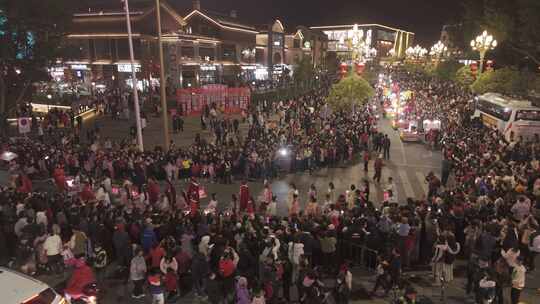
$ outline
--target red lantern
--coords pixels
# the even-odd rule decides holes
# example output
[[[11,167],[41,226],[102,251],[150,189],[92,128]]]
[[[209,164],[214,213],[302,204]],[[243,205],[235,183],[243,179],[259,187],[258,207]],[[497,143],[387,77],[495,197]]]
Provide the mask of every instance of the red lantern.
[[[359,76],[360,75],[363,73],[365,67],[364,63],[357,63],[356,66],[356,72]]]
[[[491,60],[488,60],[486,63],[486,70],[488,71],[492,71],[493,69],[493,63],[495,63]]]
[[[471,72],[474,78],[476,78],[478,70],[478,65],[476,61],[470,64],[470,66]]]
[[[343,77],[346,75],[348,67],[346,63],[341,63],[340,66],[340,76]]]

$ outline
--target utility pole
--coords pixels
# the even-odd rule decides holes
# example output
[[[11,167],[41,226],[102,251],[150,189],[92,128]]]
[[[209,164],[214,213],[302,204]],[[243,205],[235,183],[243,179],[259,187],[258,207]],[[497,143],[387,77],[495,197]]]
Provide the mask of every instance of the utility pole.
[[[124,0],[125,5],[126,19],[128,34],[128,41],[129,45],[131,66],[132,78],[132,82],[134,102],[135,116],[136,121],[137,137],[137,144],[140,151],[144,151],[141,123],[140,114],[140,110],[138,94],[136,73],[136,69],[134,56],[132,36],[130,17],[129,7],[128,0]]]
[[[162,39],[161,25],[160,4],[160,0],[156,0],[156,12],[157,24],[159,52],[160,66],[160,86],[161,96],[162,114],[163,126],[164,148],[166,152],[169,147],[169,130],[168,115],[166,93],[166,84],[164,66],[163,46]]]

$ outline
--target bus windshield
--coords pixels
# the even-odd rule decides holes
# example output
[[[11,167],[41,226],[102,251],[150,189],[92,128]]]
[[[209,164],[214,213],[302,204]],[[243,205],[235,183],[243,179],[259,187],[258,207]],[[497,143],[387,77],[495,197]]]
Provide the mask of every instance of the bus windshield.
[[[518,110],[516,113],[516,121],[522,120],[525,121],[540,121],[540,109],[538,110]]]
[[[478,110],[482,112],[486,113],[499,119],[503,121],[507,121],[510,119],[512,112],[511,110],[502,106],[493,103],[487,100],[480,98],[479,98],[476,105]]]

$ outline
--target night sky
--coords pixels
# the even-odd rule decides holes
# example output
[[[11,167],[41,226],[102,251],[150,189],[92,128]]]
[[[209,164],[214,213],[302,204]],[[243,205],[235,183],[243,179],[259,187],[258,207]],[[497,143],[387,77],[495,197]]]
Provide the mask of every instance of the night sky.
[[[416,42],[428,47],[438,40],[442,25],[454,22],[461,13],[460,0],[201,0],[201,8],[219,12],[227,12],[233,9],[237,10],[239,20],[256,25],[260,25],[271,22],[274,18],[279,18],[284,24],[286,28],[301,25],[311,26],[318,25],[334,25],[360,23],[377,23],[396,27],[416,33]],[[192,0],[166,0],[171,4],[186,11],[191,7]],[[86,2],[100,5],[106,2],[109,7],[113,3],[121,0],[85,0]],[[130,0],[133,6],[140,2],[144,2],[149,0]]]

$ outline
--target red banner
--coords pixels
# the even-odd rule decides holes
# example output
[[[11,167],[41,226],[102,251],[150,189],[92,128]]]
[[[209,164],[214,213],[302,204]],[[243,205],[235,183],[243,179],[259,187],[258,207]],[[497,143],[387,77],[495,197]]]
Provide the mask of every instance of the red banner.
[[[177,89],[177,106],[182,108],[184,115],[193,115],[200,114],[203,110],[205,106],[215,104],[223,113],[240,113],[243,109],[247,109],[250,102],[251,92],[249,88],[229,88],[223,85],[208,85],[200,88],[182,89]]]

